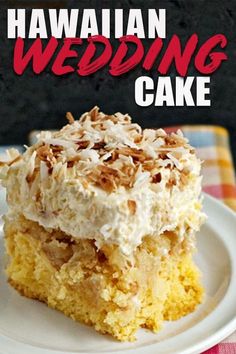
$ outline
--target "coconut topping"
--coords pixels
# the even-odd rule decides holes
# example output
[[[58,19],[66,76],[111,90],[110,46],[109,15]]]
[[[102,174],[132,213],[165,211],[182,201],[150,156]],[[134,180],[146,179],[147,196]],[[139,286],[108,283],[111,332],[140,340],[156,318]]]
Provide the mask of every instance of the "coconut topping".
[[[69,124],[56,133],[42,132],[38,137],[38,143],[28,149],[28,153],[32,154],[29,172],[26,180],[30,183],[38,170],[43,179],[61,166],[66,176],[71,175],[76,178],[83,178],[110,193],[114,191],[120,186],[131,188],[147,180],[155,184],[160,182],[162,177],[160,171],[161,167],[182,171],[185,164],[185,175],[191,171],[191,166],[186,167],[186,162],[194,150],[180,132],[167,135],[164,130],[160,129],[155,130],[149,129],[142,130],[138,124],[132,123],[128,114],[124,115],[117,113],[113,115],[107,115],[99,111],[98,107],[94,107],[91,111],[84,114],[79,120],[75,121],[71,113],[66,113]],[[15,157],[11,163],[18,161],[20,157]],[[46,171],[45,163],[48,170]]]

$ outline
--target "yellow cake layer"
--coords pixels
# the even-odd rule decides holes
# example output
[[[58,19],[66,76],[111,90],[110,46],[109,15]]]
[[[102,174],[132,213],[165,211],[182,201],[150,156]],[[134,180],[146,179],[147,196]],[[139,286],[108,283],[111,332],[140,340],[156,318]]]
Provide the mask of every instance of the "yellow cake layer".
[[[174,251],[175,234],[167,233],[160,238],[158,242],[149,237],[145,238],[143,243],[136,249],[133,258],[128,258],[121,254],[117,246],[107,246],[99,251],[92,240],[76,240],[58,231],[49,232],[34,222],[27,220],[21,216],[12,220],[5,219],[5,233],[7,253],[10,257],[7,272],[10,282],[22,295],[43,301],[51,307],[59,310],[74,320],[94,326],[97,331],[110,334],[121,341],[131,341],[135,339],[135,333],[139,327],[144,327],[156,332],[160,329],[164,320],[175,320],[193,311],[202,300],[203,291],[199,278],[199,272],[192,260],[192,256],[178,250]],[[160,254],[164,247],[169,250],[167,255]]]

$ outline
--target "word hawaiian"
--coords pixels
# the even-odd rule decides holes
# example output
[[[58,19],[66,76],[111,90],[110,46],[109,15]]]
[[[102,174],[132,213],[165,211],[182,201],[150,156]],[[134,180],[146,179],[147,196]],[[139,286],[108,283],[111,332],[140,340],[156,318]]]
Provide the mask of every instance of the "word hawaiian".
[[[156,84],[155,84],[153,79],[147,76],[143,76],[136,79],[135,84],[135,101],[138,106],[146,107],[151,105],[160,106],[211,106],[211,101],[206,97],[210,92],[210,88],[206,85],[210,83],[210,77],[189,77],[185,78],[179,77],[174,78],[166,77],[159,77]],[[196,97],[194,97],[192,91],[195,86]]]
[[[112,32],[114,37],[118,38],[124,35],[135,35],[140,38],[149,38],[154,39],[155,37],[166,38],[166,9],[160,9],[159,10],[153,9],[144,10],[138,9],[129,9],[128,16],[124,16],[123,9],[101,9],[101,11],[93,9],[83,9],[85,10],[73,9],[70,10],[66,9],[32,9],[30,13],[23,9],[8,9],[8,38],[13,39],[20,37],[33,39],[38,37],[46,39],[52,36],[56,38],[68,37],[73,38],[77,37],[84,38],[95,35],[102,35],[110,39]],[[111,28],[111,19],[114,24],[114,28]]]

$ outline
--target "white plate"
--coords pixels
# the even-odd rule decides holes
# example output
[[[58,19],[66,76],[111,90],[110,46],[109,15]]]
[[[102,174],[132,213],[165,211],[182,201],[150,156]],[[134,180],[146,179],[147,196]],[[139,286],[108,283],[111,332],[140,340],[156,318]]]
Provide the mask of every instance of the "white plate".
[[[134,343],[118,343],[108,336],[98,334],[91,328],[74,322],[62,314],[49,308],[42,303],[22,297],[7,284],[5,275],[3,271],[4,261],[3,241],[0,237],[1,246],[0,302],[0,354],[51,354],[74,353],[106,353],[165,354],[169,353],[182,354],[200,353],[222,340],[236,329],[236,233],[236,214],[209,196],[205,196],[204,210],[208,215],[208,219],[198,236],[198,253],[196,257],[196,261],[203,273],[203,280],[207,295],[204,303],[192,314],[175,322],[168,322],[162,331],[156,334],[141,329],[138,334],[138,340]],[[0,212],[5,208],[4,195],[0,192]]]

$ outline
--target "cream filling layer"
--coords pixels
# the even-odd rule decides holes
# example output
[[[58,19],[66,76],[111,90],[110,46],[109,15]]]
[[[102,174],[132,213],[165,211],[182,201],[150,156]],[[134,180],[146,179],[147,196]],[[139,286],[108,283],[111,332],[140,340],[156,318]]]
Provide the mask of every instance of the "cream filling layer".
[[[92,185],[84,186],[79,179],[64,179],[59,182],[54,178],[48,178],[45,182],[40,184],[36,179],[31,187],[21,181],[25,179],[24,169],[20,168],[17,174],[11,174],[7,181],[8,201],[10,208],[10,213],[22,213],[28,219],[37,222],[45,228],[59,229],[75,238],[94,239],[99,248],[105,243],[118,245],[123,253],[128,255],[132,253],[146,235],[158,236],[166,231],[177,231],[180,243],[184,239],[186,234],[194,233],[198,230],[204,219],[204,215],[201,211],[201,201],[200,197],[201,187],[201,177],[194,174],[190,176],[187,184],[181,191],[178,185],[166,188],[166,182],[169,178],[169,169],[162,169],[162,181],[157,184],[152,184],[145,181],[133,188],[128,190],[121,186],[114,192],[109,194],[105,191]],[[135,209],[130,209],[130,200]]]

